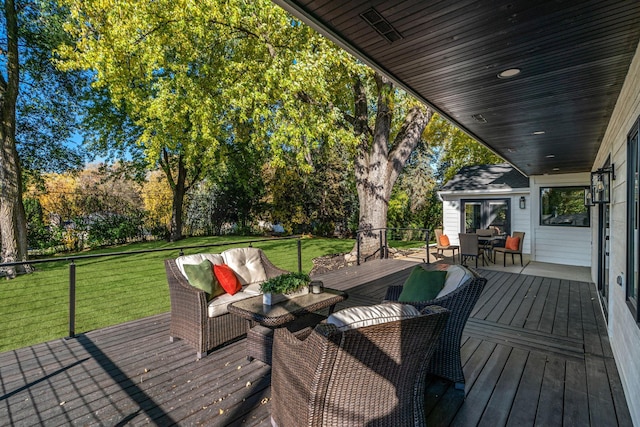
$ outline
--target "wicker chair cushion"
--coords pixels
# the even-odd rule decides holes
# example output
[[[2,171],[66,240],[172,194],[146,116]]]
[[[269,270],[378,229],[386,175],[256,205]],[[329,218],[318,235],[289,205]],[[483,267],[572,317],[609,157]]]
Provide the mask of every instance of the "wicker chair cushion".
[[[470,279],[474,277],[474,275],[471,271],[464,267],[459,265],[452,265],[448,267],[447,272],[446,280],[443,288],[438,294],[436,298],[440,298],[454,291],[460,286],[465,283]]]
[[[213,265],[214,273],[220,284],[225,290],[229,294],[233,295],[241,291],[242,291],[242,285],[238,279],[235,273],[231,267],[225,264],[219,265]]]
[[[223,315],[228,313],[227,307],[229,303],[241,300],[255,295],[245,292],[238,292],[233,295],[226,293],[219,296],[215,298],[208,303],[207,309],[207,313],[209,317],[215,317]]]
[[[223,257],[219,254],[203,253],[198,254],[179,256],[175,261],[178,268],[184,277],[188,279],[184,269],[184,264],[199,264],[207,258],[213,265],[219,264],[223,264],[225,262]]]
[[[255,248],[232,248],[221,253],[225,263],[234,271],[241,284],[244,285],[255,283],[261,283],[268,279],[261,258],[259,249]]]
[[[403,289],[398,299],[399,302],[410,302],[429,301],[436,297],[443,288],[446,278],[448,272],[439,270],[427,271],[419,265],[413,269],[403,286]]]
[[[226,292],[220,285],[213,273],[213,264],[207,259],[206,259],[198,264],[185,264],[183,265],[189,284],[206,292],[208,296],[209,301],[215,297]]]
[[[419,310],[413,306],[408,304],[392,303],[386,303],[372,306],[363,306],[346,308],[330,315],[327,320],[327,323],[335,325],[339,331],[344,331],[352,329],[400,320],[420,315]]]

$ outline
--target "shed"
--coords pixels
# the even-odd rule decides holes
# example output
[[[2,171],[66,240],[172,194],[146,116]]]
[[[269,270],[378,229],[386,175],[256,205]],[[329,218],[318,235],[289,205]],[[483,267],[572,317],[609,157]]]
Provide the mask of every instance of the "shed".
[[[589,227],[589,212],[576,197],[581,197],[589,181],[589,174],[571,174],[540,176],[530,179],[509,164],[500,164],[465,166],[450,180],[444,184],[438,194],[443,203],[443,231],[454,244],[458,244],[458,232],[473,232],[477,229],[495,228],[504,233],[510,234],[514,231],[524,231],[523,252],[530,255],[531,260],[572,265],[589,266],[591,245]],[[572,200],[570,207],[567,200]]]

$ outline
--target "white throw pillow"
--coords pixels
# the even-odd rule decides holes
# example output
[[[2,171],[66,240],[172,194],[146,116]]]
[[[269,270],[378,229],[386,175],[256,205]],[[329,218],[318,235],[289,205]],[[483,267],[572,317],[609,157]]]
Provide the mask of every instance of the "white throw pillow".
[[[439,298],[444,296],[455,290],[460,286],[465,283],[470,279],[474,277],[473,273],[465,267],[457,265],[451,265],[447,270],[447,274],[444,286],[442,290],[438,294],[436,298]]]
[[[400,320],[420,315],[419,310],[413,306],[408,304],[394,303],[385,303],[380,305],[352,307],[341,310],[329,316],[327,322],[336,326],[338,330],[342,331],[394,321]]]
[[[234,248],[226,250],[221,254],[224,259],[226,264],[233,270],[242,285],[264,282],[267,278],[260,254],[260,250],[256,248]]]

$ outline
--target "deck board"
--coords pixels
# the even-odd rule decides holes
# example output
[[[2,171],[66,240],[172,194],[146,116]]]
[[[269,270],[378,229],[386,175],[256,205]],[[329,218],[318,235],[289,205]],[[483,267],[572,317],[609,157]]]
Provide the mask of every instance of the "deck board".
[[[196,362],[194,351],[182,341],[168,342],[169,315],[162,314],[82,334],[74,339],[60,339],[0,354],[0,425],[30,426],[35,425],[196,425],[223,426],[227,425],[270,426],[270,367],[259,361],[247,362],[245,339],[234,341]],[[461,353],[466,380],[464,392],[440,378],[428,378],[425,406],[428,424],[437,426],[608,425],[630,426],[631,420],[606,333],[606,325],[593,284],[478,269],[489,280],[463,334]],[[346,290],[350,297],[337,308],[381,302],[388,285],[403,284],[416,262],[393,260],[376,260],[317,276],[329,287]],[[444,268],[442,264],[431,264],[429,268]]]

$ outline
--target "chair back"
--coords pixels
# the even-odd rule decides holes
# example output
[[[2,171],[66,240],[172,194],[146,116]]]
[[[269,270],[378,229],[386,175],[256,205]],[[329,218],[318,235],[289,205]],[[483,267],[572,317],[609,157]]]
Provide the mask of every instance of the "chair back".
[[[427,307],[420,316],[340,332],[333,324],[320,324],[302,341],[283,328],[277,329],[274,334],[272,378],[272,417],[279,426],[302,425],[424,425],[424,396],[426,371],[442,331],[446,325],[450,312],[440,307]]]
[[[512,233],[512,237],[517,238],[515,237],[519,237],[520,238],[519,243],[519,247],[518,252],[522,252],[524,238],[525,236],[525,232],[521,232],[515,231]]]
[[[434,230],[435,238],[437,247],[446,247],[446,246],[441,245],[440,240],[441,242],[441,237],[443,234],[443,230],[439,228],[435,229]]]
[[[495,230],[493,229],[478,229],[477,228],[476,233],[478,236],[489,236],[491,237],[495,235]]]
[[[460,233],[459,235],[460,255],[470,255],[477,256],[479,252],[479,246],[478,235],[474,233]]]

